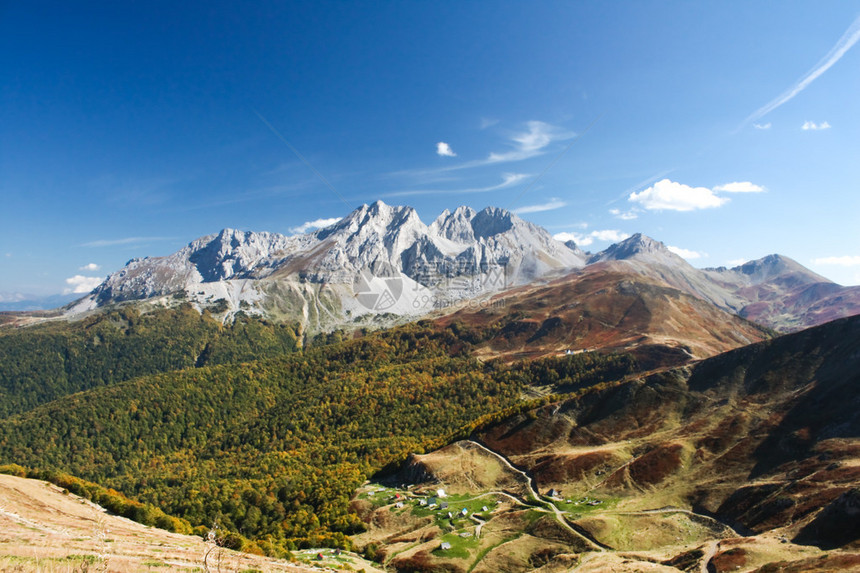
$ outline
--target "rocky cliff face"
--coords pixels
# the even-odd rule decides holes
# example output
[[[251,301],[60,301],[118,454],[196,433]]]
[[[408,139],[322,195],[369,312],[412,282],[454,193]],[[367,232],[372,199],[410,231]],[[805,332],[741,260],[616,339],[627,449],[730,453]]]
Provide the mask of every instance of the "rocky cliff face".
[[[430,225],[425,225],[411,207],[390,206],[380,201],[360,207],[335,224],[312,233],[292,237],[271,233],[243,232],[229,229],[198,239],[170,256],[135,259],[109,276],[76,310],[126,301],[173,295],[202,305],[224,299],[229,310],[265,311],[278,306],[307,318],[322,303],[332,324],[345,317],[381,311],[402,315],[416,315],[464,299],[532,281],[547,274],[584,266],[582,254],[553,239],[548,232],[502,209],[490,208],[477,212],[465,206],[442,214]],[[290,299],[286,304],[272,299],[280,296]]]

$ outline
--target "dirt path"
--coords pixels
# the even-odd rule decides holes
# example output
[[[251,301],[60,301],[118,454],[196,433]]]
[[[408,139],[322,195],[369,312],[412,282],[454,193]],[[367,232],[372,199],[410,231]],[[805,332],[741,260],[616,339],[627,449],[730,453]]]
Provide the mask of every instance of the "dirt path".
[[[534,484],[533,478],[515,466],[504,456],[475,441],[470,440],[466,440],[466,442],[473,444],[480,449],[488,453],[499,460],[506,467],[516,474],[521,476],[527,485],[533,502],[544,503],[540,498],[539,494]]]
[[[473,514],[470,514],[470,519],[476,523],[475,537],[480,538],[482,529],[486,522]]]
[[[705,551],[701,561],[700,569],[700,573],[708,573],[708,566],[711,560],[714,556],[719,548],[720,542],[717,540],[708,543]]]
[[[557,521],[566,529],[576,537],[582,540],[590,548],[595,551],[602,551],[606,549],[570,525],[562,511],[552,503],[542,500],[534,482],[533,478],[515,466],[504,456],[488,448],[482,444],[469,440],[469,442],[473,444],[492,455],[502,462],[505,466],[515,473],[523,477],[527,484],[530,496],[534,502],[540,504],[541,507],[534,507],[535,510],[550,512],[554,514]]]

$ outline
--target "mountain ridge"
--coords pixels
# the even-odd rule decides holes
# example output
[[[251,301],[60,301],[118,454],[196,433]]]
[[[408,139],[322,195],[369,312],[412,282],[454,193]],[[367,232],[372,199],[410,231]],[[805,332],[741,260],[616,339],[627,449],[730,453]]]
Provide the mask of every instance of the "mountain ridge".
[[[298,309],[305,320],[311,308],[325,301],[319,320],[333,327],[362,315],[383,311],[402,316],[418,316],[430,310],[584,265],[584,256],[556,240],[545,230],[505,210],[489,207],[477,212],[467,206],[441,213],[430,225],[425,225],[411,206],[391,206],[380,201],[361,206],[336,223],[308,234],[291,236],[228,229],[199,238],[169,256],[132,259],[124,268],[110,274],[92,293],[70,308],[73,314],[116,303],[175,295],[203,307],[224,298],[230,313],[243,310],[265,314],[266,300],[288,291],[289,306]],[[376,302],[370,309],[357,289],[361,279],[363,287],[388,295],[391,304],[382,308]]]
[[[121,269],[110,274],[93,292],[65,308],[70,316],[118,303],[146,300],[171,305],[171,297],[223,315],[225,320],[241,310],[277,319],[300,320],[309,331],[323,331],[341,327],[392,324],[540,280],[549,279],[584,268],[613,270],[620,266],[711,303],[724,310],[781,331],[792,331],[860,312],[860,287],[843,287],[832,282],[785,256],[772,254],[730,269],[724,267],[697,269],[660,242],[639,232],[595,254],[584,253],[573,241],[558,242],[546,230],[503,209],[488,207],[479,211],[466,206],[444,211],[428,225],[422,222],[414,208],[377,202],[360,206],[336,223],[307,234],[289,236],[273,233],[228,229],[196,239],[170,256],[134,258]]]

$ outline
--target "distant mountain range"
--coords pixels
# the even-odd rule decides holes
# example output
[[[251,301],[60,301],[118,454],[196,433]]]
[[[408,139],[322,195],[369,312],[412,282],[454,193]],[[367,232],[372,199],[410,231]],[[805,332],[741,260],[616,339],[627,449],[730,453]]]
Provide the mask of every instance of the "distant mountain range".
[[[730,269],[724,267],[698,270],[670,251],[661,243],[638,233],[628,239],[590,257],[587,262],[591,269],[605,263],[608,268],[619,262],[633,272],[663,281],[670,286],[712,303],[723,309],[763,325],[785,332],[797,330],[824,323],[838,318],[860,314],[860,287],[843,287],[811,271],[790,258],[775,253]]]
[[[109,275],[92,293],[66,309],[71,315],[126,301],[152,301],[161,305],[183,300],[226,316],[242,311],[275,319],[300,320],[309,331],[327,330],[349,324],[388,324],[400,318],[413,318],[529,283],[584,271],[632,273],[716,305],[721,309],[781,331],[797,330],[860,312],[860,287],[841,287],[786,257],[775,254],[734,268],[696,269],[659,242],[639,233],[596,254],[586,254],[573,243],[558,242],[544,229],[500,208],[487,208],[478,212],[466,206],[443,214],[426,226],[411,207],[390,206],[380,201],[360,207],[335,224],[312,233],[293,236],[226,229],[194,241],[171,256],[133,259],[123,268]]]
[[[381,315],[416,316],[487,293],[527,283],[543,276],[585,266],[585,255],[552,238],[547,231],[502,209],[488,208],[478,212],[466,207],[444,212],[432,223],[426,226],[411,207],[393,207],[380,202],[358,208],[336,224],[309,234],[294,236],[226,230],[198,239],[173,255],[130,260],[124,268],[108,276],[102,284],[70,310],[75,313],[119,302],[167,297],[230,313],[242,310],[276,318],[299,319],[311,330],[323,330],[364,316],[373,320]]]

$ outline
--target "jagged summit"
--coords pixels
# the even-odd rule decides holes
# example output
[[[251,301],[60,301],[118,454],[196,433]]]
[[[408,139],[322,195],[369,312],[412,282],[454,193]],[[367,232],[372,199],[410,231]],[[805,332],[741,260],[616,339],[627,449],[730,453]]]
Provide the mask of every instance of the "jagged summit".
[[[475,238],[474,232],[472,226],[472,221],[477,213],[473,209],[465,206],[461,206],[452,213],[446,209],[430,226],[430,232],[442,238],[459,243],[466,243],[473,242]]]
[[[77,310],[119,302],[174,294],[203,306],[214,300],[226,300],[228,308],[266,311],[270,306],[307,317],[312,310],[329,315],[327,319],[337,323],[347,311],[360,314],[367,311],[354,289],[357,280],[365,289],[384,288],[371,278],[401,280],[398,293],[387,292],[385,300],[394,301],[385,310],[398,314],[420,314],[440,305],[525,283],[545,275],[584,266],[584,256],[552,238],[547,231],[505,210],[491,207],[478,211],[466,206],[444,212],[430,225],[425,225],[411,206],[392,206],[380,201],[360,206],[334,224],[313,232],[292,236],[225,229],[216,234],[199,238],[172,255],[131,260],[124,268],[110,275]],[[405,288],[422,303],[399,296]],[[274,297],[289,296],[290,304],[275,302]],[[320,295],[325,297],[326,307],[320,309]]]
[[[227,308],[225,316],[238,310],[300,321],[319,331],[335,327],[372,312],[414,317],[466,300],[593,265],[606,271],[633,271],[772,328],[792,330],[860,312],[860,287],[840,287],[788,258],[775,254],[731,269],[696,269],[657,240],[638,233],[590,257],[571,242],[561,244],[545,230],[504,209],[488,207],[478,211],[466,206],[442,213],[427,226],[413,208],[377,202],[360,206],[332,226],[295,236],[228,229],[197,239],[170,256],[134,259],[112,274],[88,296],[69,307],[72,314],[119,302],[167,297],[188,301],[200,308]]]
[[[415,210],[408,206],[391,206],[379,200],[369,205],[365,204],[357,208],[338,222],[326,228],[320,230],[312,234],[322,239],[339,232],[346,231],[353,233],[359,232],[363,230],[367,233],[376,231],[387,230],[409,224],[413,225],[418,224],[422,225]]]
[[[509,230],[514,226],[516,217],[518,223],[523,221],[508,211],[498,208],[488,207],[475,215],[471,222],[474,233],[476,238],[488,238],[505,232]]]

